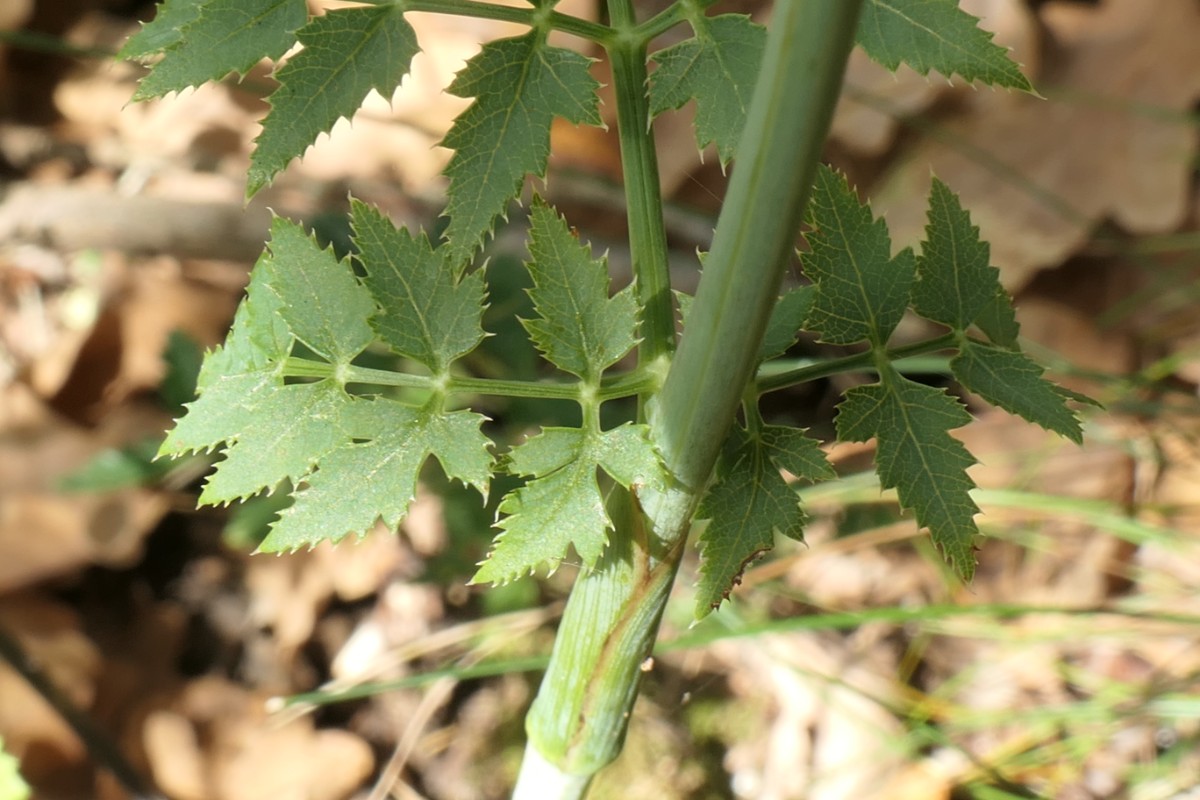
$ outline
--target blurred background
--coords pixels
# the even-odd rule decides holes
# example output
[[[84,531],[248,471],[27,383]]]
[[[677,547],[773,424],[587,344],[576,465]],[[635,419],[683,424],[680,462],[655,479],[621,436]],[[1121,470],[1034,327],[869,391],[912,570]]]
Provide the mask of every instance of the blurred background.
[[[423,52],[392,102],[376,96],[246,206],[243,174],[271,84],[269,68],[152,103],[128,104],[143,67],[112,59],[153,5],[129,0],[0,0],[0,653],[0,794],[15,765],[38,798],[144,797],[137,775],[177,800],[397,798],[488,800],[507,796],[523,749],[522,721],[574,570],[489,591],[464,585],[489,546],[494,508],[431,469],[403,530],[280,558],[249,555],[284,494],[232,507],[194,509],[202,477],[215,456],[153,461],[159,440],[192,392],[202,353],[222,339],[274,212],[306,221],[322,241],[346,252],[348,195],[376,204],[397,221],[437,231],[447,151],[435,146],[465,102],[440,92],[482,41],[522,32],[503,23],[411,14]],[[596,782],[595,798],[1134,798],[1200,798],[1200,202],[1200,0],[963,0],[1024,67],[1042,97],[954,85],[937,75],[891,74],[854,53],[826,155],[886,217],[897,247],[920,241],[931,173],[961,195],[1015,298],[1026,347],[1065,384],[1101,400],[1105,410],[1086,409],[1086,444],[1079,448],[962,395],[936,357],[905,366],[924,381],[951,389],[979,414],[959,435],[976,456],[984,543],[976,581],[963,587],[871,474],[869,446],[828,446],[844,481],[802,489],[812,518],[806,546],[786,543],[752,569],[726,609],[690,629],[695,553],[688,556],[621,760]],[[546,195],[627,281],[618,148],[613,131],[557,126]],[[714,153],[696,152],[688,107],[655,123],[677,286],[695,286],[697,249],[706,249],[726,182]],[[465,366],[481,375],[537,375],[542,368],[514,320],[526,310],[522,213],[516,207],[489,247],[489,330],[517,335],[492,338]],[[767,397],[769,416],[808,426],[827,442],[839,393],[870,376],[847,375]],[[498,441],[514,439],[571,409],[516,401],[486,405]],[[93,724],[81,737],[11,663],[25,663]],[[597,0],[561,0],[559,11],[601,19]],[[747,0],[715,7],[769,19],[769,6]],[[932,329],[915,318],[900,328],[897,342],[926,337]],[[822,347],[802,341],[788,357],[821,358]]]

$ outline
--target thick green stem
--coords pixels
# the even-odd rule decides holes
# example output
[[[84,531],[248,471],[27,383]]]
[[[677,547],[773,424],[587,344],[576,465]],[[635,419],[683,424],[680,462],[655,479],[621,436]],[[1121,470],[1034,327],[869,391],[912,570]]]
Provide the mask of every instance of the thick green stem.
[[[590,777],[620,753],[644,661],[650,654],[679,562],[678,553],[658,553],[648,540],[644,515],[634,496],[618,487],[609,498],[608,511],[618,530],[595,568],[579,578],[565,609],[547,672],[526,721],[529,744],[565,774]],[[529,787],[529,794],[514,794],[519,798],[545,798],[544,788]]]
[[[582,798],[591,775],[618,755],[636,696],[641,665],[651,650],[697,504],[756,363],[763,333],[792,249],[853,38],[860,0],[779,0],[771,24],[766,52],[729,189],[688,325],[652,417],[656,439],[678,484],[666,491],[617,492],[610,506],[617,529],[603,559],[576,582],[565,611],[549,666],[527,720],[530,752],[514,798]]]
[[[698,494],[707,482],[724,437],[757,363],[757,353],[794,243],[840,86],[846,58],[853,40],[859,5],[858,0],[790,0],[776,4],[761,72],[742,137],[740,151],[689,318],[690,322],[666,381],[655,420],[657,439],[669,467],[688,491]]]

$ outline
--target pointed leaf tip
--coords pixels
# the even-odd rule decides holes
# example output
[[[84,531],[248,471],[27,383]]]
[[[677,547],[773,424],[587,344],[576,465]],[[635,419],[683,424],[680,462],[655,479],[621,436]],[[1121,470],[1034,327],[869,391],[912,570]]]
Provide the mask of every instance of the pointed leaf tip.
[[[446,232],[450,254],[456,264],[470,261],[510,200],[518,195],[525,175],[544,176],[549,155],[551,122],[556,115],[576,124],[602,125],[596,92],[600,85],[590,74],[590,59],[574,51],[551,46],[536,29],[523,36],[490,42],[466,66],[447,89],[451,94],[475,100],[457,119],[441,144],[455,151],[444,172],[450,180],[446,213],[450,220]]]

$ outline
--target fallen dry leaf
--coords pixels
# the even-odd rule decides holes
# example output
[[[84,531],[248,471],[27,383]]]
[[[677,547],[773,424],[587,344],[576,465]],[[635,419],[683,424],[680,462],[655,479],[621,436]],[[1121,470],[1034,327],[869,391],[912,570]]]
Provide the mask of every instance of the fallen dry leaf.
[[[894,743],[901,732],[899,721],[889,709],[895,702],[895,686],[888,677],[896,670],[890,648],[856,647],[855,635],[800,633],[756,636],[752,642],[722,642],[711,648],[730,673],[733,691],[746,702],[765,693],[772,711],[756,736],[732,744],[725,758],[737,795],[765,800],[784,800],[797,797],[830,800],[849,797],[886,798],[889,778],[902,767],[904,760]]]
[[[83,710],[91,706],[102,664],[101,654],[82,631],[80,616],[70,607],[41,595],[32,594],[7,594],[0,597],[0,627],[17,640],[29,658],[70,702]],[[86,749],[70,727],[42,697],[6,664],[0,663],[0,734],[7,750],[22,760],[22,770],[29,780],[36,782],[63,773],[88,770]]]
[[[15,31],[20,29],[26,22],[32,14],[34,9],[34,0],[6,0],[0,7],[0,31]],[[8,66],[5,54],[7,47],[6,43],[0,41],[0,109],[8,104]]]
[[[1192,0],[1109,0],[1096,6],[1052,1],[1039,10],[1050,43],[1037,88],[1051,100],[1013,93],[981,91],[971,96],[962,111],[939,121],[902,158],[871,194],[876,212],[885,213],[897,244],[915,243],[922,237],[931,171],[957,192],[991,247],[993,263],[1002,268],[1002,281],[1013,291],[1025,285],[1036,271],[1058,264],[1081,247],[1097,224],[1109,217],[1131,233],[1154,233],[1175,230],[1184,219],[1196,147],[1195,132],[1183,119],[1200,95],[1200,48],[1196,47],[1196,33],[1200,28],[1200,7]]]
[[[344,731],[315,729],[311,717],[298,717],[280,725],[271,720],[264,709],[264,698],[217,677],[194,680],[170,706],[150,713],[142,732],[144,747],[156,781],[169,793],[184,800],[342,800],[361,787],[374,768],[374,756],[368,744],[358,736]]]
[[[903,65],[894,73],[871,60],[860,47],[851,52],[844,79],[844,89],[831,124],[830,137],[857,156],[876,157],[883,155],[893,143],[900,126],[900,119],[925,110],[947,94],[976,91],[957,82],[956,86],[935,72],[925,77]],[[1009,48],[1027,76],[1035,79],[1039,70],[1039,32],[1033,12],[1022,0],[962,0],[962,9],[980,19],[980,27],[993,33],[997,44]]]
[[[57,484],[64,476],[81,467],[104,448],[122,445],[162,430],[166,423],[163,413],[130,404],[105,416],[97,428],[85,429],[47,412],[45,407],[29,396],[27,388],[14,384],[0,393],[10,398],[0,408],[16,408],[15,396],[25,396],[26,424],[0,427],[0,592],[20,588],[94,564],[125,565],[137,559],[143,539],[169,509],[167,497],[151,490],[135,488],[105,493],[63,494]],[[9,417],[4,422],[15,423],[20,420]]]

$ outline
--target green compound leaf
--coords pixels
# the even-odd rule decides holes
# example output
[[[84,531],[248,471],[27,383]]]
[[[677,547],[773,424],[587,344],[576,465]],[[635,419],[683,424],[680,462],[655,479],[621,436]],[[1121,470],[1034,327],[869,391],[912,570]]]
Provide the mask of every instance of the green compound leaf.
[[[958,8],[958,0],[865,0],[860,15],[857,40],[871,58],[893,71],[903,62],[921,74],[936,70],[947,77],[956,74],[968,81],[980,80],[988,84],[1033,91],[1032,86],[1005,49],[993,43],[993,34],[979,28],[977,19]]]
[[[918,314],[958,331],[963,331],[974,322],[984,308],[1003,292],[999,279],[999,270],[989,265],[990,251],[988,244],[980,239],[978,227],[972,225],[969,215],[962,207],[958,199],[943,182],[934,177],[930,198],[925,241],[917,261],[917,279],[913,286],[912,304]]]
[[[1082,443],[1082,430],[1078,417],[1066,404],[1067,399],[1076,399],[1076,395],[1063,390],[1042,378],[1043,368],[1019,352],[997,348],[966,340],[961,345],[960,353],[951,362],[951,368],[956,379],[965,387],[993,404],[1080,444]]]
[[[823,342],[834,344],[851,344],[866,340],[877,347],[885,344],[907,308],[915,271],[915,259],[911,250],[906,248],[894,258],[890,257],[891,243],[886,224],[882,219],[873,219],[870,209],[859,201],[844,178],[826,166],[818,170],[808,212],[808,222],[813,230],[805,236],[812,250],[803,256],[805,274],[815,283],[816,289],[806,327],[820,334]]]
[[[380,212],[358,201],[352,201],[352,218],[354,237],[366,274],[364,282],[381,309],[370,319],[374,330],[393,352],[424,364],[435,375],[443,375],[453,361],[474,349],[485,336],[481,322],[485,307],[485,288],[482,270],[458,279],[444,249],[434,249],[423,232],[418,238],[404,229],[398,229]]]
[[[264,552],[276,552],[314,546],[327,538],[336,543],[350,533],[365,534],[379,521],[394,531],[403,519],[416,492],[419,474],[430,454],[437,458],[446,474],[473,486],[486,495],[493,460],[489,451],[489,441],[479,429],[485,418],[471,411],[439,412],[433,406],[418,410],[389,399],[356,400],[342,417],[341,444],[322,454],[318,468],[304,479],[306,483],[295,494],[295,504],[284,510],[258,549]]]
[[[368,292],[355,278],[348,263],[336,259],[331,250],[323,250],[296,224],[277,216],[273,223],[269,246],[273,255],[274,268],[269,288],[280,298],[279,312],[295,337],[333,364],[346,366],[374,340],[374,334],[366,320],[376,309]]]
[[[487,43],[446,90],[459,97],[475,98],[475,102],[459,116],[441,144],[456,151],[445,171],[450,180],[446,213],[450,219],[446,234],[454,263],[469,261],[512,198],[517,197],[526,174],[544,177],[550,146],[550,126],[555,115],[576,123],[603,124],[598,109],[597,82],[589,73],[590,60],[576,52],[548,45],[544,33],[536,30],[523,36]]]
[[[181,455],[194,452],[208,452],[245,431],[250,423],[248,415],[261,399],[283,384],[281,364],[291,351],[294,339],[280,313],[281,301],[268,287],[272,279],[273,261],[269,252],[265,252],[252,272],[246,295],[237,311],[231,331],[224,344],[207,354],[197,380],[198,399],[186,405],[187,413],[167,435],[159,450],[159,455]]]
[[[573,546],[586,569],[593,566],[607,544],[608,532],[613,529],[596,476],[598,467],[623,486],[663,485],[665,472],[644,425],[627,424],[608,431],[562,428],[547,428],[512,451],[508,460],[511,473],[533,477],[528,483],[504,496],[499,509],[504,516],[497,525],[502,529],[489,556],[472,579],[471,583],[506,583],[546,565],[552,570],[561,562],[569,546]]]
[[[588,248],[578,242],[565,221],[539,199],[532,207],[529,248],[531,260],[527,265],[534,284],[528,291],[540,318],[523,321],[535,344],[552,363],[590,383],[597,383],[604,369],[617,361],[636,345],[637,305],[631,286],[610,298],[608,269],[605,260],[590,260]]]
[[[197,19],[203,6],[196,0],[164,0],[157,6],[154,19],[148,23],[143,24],[139,31],[128,39],[117,55],[117,59],[144,59],[163,51],[180,40],[182,30]]]
[[[752,22],[748,16],[728,14],[709,18],[701,17],[694,21],[695,37],[654,53],[650,58],[658,66],[649,79],[650,116],[655,117],[667,110],[680,108],[694,98],[696,102],[696,139],[700,150],[715,141],[722,166],[726,165],[734,156],[758,73],[765,44],[765,28]]]
[[[975,565],[973,540],[978,532],[973,516],[980,511],[968,493],[976,486],[966,471],[976,460],[948,431],[971,422],[971,416],[961,404],[943,391],[908,380],[889,367],[881,376],[881,382],[848,390],[835,422],[841,440],[859,443],[877,438],[877,470],[883,488],[896,488],[902,507],[913,510],[918,524],[927,528],[949,563],[965,581],[973,576]]]
[[[774,546],[775,532],[801,541],[806,519],[797,494],[780,472],[781,468],[808,480],[821,480],[836,477],[817,442],[805,436],[800,429],[767,425],[756,438],[739,426],[735,426],[726,444],[717,467],[718,478],[703,499],[697,517],[710,520],[698,539],[702,557],[695,609],[696,618],[701,618],[718,607],[740,581],[747,566]]]
[[[152,22],[153,42],[168,41],[161,60],[141,82],[133,100],[143,100],[220,79],[232,72],[243,75],[263,58],[279,59],[296,41],[295,31],[305,24],[307,17],[306,0],[201,0],[194,17],[182,10],[174,11],[161,27]],[[186,22],[173,41],[165,32],[165,23]],[[144,39],[138,47],[144,49],[148,40]]]
[[[480,430],[484,417],[469,411],[445,413],[433,399],[427,408],[417,409],[386,399],[369,400],[348,395],[337,376],[316,382],[284,384],[282,367],[297,339],[336,367],[349,364],[375,337],[366,320],[377,309],[367,289],[356,280],[348,264],[322,249],[296,224],[276,218],[268,251],[258,262],[226,343],[207,356],[198,384],[199,397],[164,442],[161,452],[174,454],[225,446],[225,456],[207,482],[200,499],[204,503],[228,502],[274,488],[287,479],[296,487],[295,503],[282,514],[261,547],[268,551],[292,549],[367,531],[379,520],[395,529],[408,509],[421,468],[431,454],[438,459],[447,475],[486,491],[493,461],[487,439]],[[358,203],[354,218],[363,238],[365,256],[381,255],[375,266],[388,265],[387,244],[399,236],[388,220]],[[476,341],[478,337],[479,293],[472,298]],[[419,260],[419,246],[409,237],[408,242]]]
[[[263,130],[256,143],[248,173],[247,196],[253,195],[318,139],[319,133],[328,132],[339,119],[352,117],[372,89],[389,99],[407,73],[412,59],[419,49],[414,32],[403,16],[403,5],[384,5],[336,10],[315,18],[295,34],[305,48],[289,60],[275,75],[281,86],[270,96],[271,110],[263,122]]]

